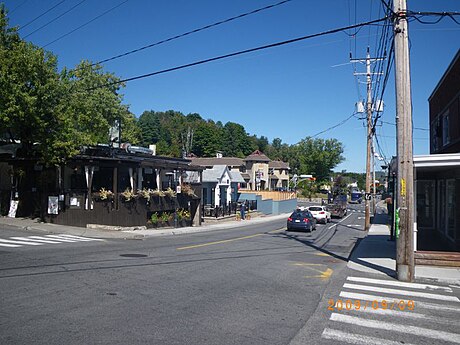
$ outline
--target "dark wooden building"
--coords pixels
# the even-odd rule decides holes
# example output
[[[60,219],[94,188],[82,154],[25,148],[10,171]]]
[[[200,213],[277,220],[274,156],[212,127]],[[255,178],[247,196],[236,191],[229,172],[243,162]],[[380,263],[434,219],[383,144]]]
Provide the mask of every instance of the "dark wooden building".
[[[201,168],[192,166],[190,160],[185,159],[155,156],[146,149],[127,145],[124,149],[101,146],[85,148],[64,165],[56,167],[47,167],[40,164],[34,159],[3,156],[0,163],[1,209],[3,216],[11,209],[12,201],[17,201],[16,217],[38,217],[47,222],[66,225],[83,226],[94,224],[124,226],[156,226],[156,220],[160,219],[163,225],[177,226],[194,223],[199,226],[201,217]],[[188,172],[194,172],[195,179],[186,178]]]

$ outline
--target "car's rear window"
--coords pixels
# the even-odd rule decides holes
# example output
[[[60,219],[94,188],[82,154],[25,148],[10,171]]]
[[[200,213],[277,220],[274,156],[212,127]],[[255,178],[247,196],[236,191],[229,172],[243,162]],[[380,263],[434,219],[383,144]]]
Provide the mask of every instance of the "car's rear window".
[[[312,211],[321,211],[324,210],[320,207],[310,207],[309,210]]]

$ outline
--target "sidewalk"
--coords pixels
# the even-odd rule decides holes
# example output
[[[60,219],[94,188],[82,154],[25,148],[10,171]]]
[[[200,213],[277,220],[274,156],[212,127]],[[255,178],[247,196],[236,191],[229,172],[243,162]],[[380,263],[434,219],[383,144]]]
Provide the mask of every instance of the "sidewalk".
[[[396,277],[396,241],[390,241],[390,227],[386,225],[388,217],[386,207],[381,201],[377,205],[373,223],[370,228],[367,236],[358,243],[353,252],[348,263],[348,267],[357,271],[387,275],[392,277]],[[431,266],[423,266],[417,265],[415,268],[415,279],[428,279],[448,283],[460,284],[460,268],[450,268]]]
[[[220,223],[203,224],[202,226],[196,227],[169,228],[159,229],[144,229],[141,227],[135,227],[119,228],[119,230],[111,230],[100,228],[97,229],[69,226],[48,223],[44,223],[28,218],[16,218],[0,217],[0,227],[8,229],[15,229],[29,231],[37,231],[55,234],[68,234],[93,238],[138,239],[149,237],[175,235],[212,231],[234,228],[239,228],[267,222],[280,219],[286,219],[290,214],[283,214],[271,216],[261,216],[244,221],[230,220]]]

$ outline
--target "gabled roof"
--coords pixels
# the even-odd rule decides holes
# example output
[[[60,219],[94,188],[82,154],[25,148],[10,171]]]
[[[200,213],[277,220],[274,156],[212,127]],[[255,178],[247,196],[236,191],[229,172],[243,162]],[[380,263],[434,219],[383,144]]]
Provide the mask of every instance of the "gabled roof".
[[[231,178],[231,182],[241,183],[245,183],[246,182],[242,175],[239,171],[229,171],[230,177]]]
[[[233,167],[238,166],[242,166],[245,164],[244,163],[243,159],[235,157],[221,157],[223,158],[211,157],[202,158],[194,157],[190,157],[189,159],[191,160],[193,165],[196,165],[210,167],[217,165],[224,165]]]
[[[244,159],[244,161],[248,161],[265,162],[270,162],[270,159],[264,154],[261,151],[257,150],[256,150]]]
[[[203,170],[202,179],[203,182],[217,182],[223,176],[225,171],[227,170],[228,172],[228,169],[226,165],[216,165],[211,169],[207,169]]]
[[[290,169],[288,163],[281,161],[270,161],[269,164],[269,168],[280,169]]]

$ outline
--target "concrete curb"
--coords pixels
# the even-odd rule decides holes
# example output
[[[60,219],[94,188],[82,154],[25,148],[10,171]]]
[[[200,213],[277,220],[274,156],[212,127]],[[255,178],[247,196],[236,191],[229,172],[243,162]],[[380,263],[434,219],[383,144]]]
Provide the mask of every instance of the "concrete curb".
[[[48,223],[38,223],[32,219],[22,218],[16,218],[0,217],[0,226],[10,230],[34,231],[55,234],[62,234],[62,233],[93,238],[118,239],[140,239],[152,237],[178,235],[223,230],[233,228],[247,227],[256,224],[268,222],[281,219],[287,219],[289,214],[282,214],[273,216],[263,216],[252,219],[248,221],[228,221],[224,223],[217,223],[195,227],[173,228],[157,230],[158,229],[147,229],[144,227],[123,227],[95,226],[91,228],[76,227],[60,225]]]

